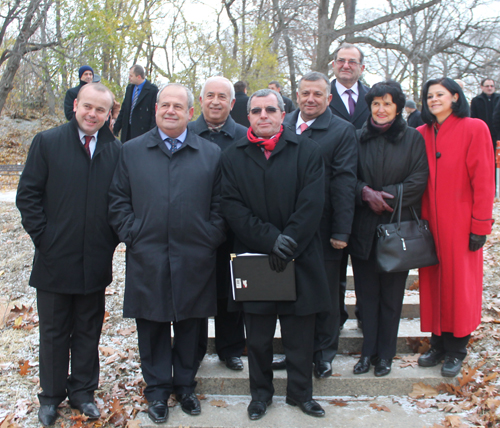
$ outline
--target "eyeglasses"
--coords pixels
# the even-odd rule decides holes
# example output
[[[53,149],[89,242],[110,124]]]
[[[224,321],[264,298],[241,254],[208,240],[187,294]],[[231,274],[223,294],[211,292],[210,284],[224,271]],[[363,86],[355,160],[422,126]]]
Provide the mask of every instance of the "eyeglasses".
[[[343,67],[346,63],[351,67],[357,66],[362,64],[354,60],[348,60],[341,58],[339,58],[334,61]]]
[[[275,113],[279,110],[275,107],[271,106],[267,106],[266,108],[265,106],[265,112],[269,114]],[[261,114],[262,110],[262,108],[258,107],[251,109],[250,112],[253,115],[257,115]]]
[[[496,86],[494,85],[483,85],[483,87],[490,88],[490,87],[493,88]]]

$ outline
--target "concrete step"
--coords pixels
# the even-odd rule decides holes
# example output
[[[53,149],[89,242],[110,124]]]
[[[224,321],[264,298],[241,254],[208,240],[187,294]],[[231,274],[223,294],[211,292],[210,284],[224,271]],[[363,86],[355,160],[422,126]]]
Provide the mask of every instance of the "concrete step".
[[[353,354],[361,352],[361,346],[363,342],[363,333],[358,327],[357,320],[350,319],[345,323],[344,328],[340,334],[339,347],[339,354]],[[421,339],[425,337],[430,337],[430,333],[422,333],[420,330],[420,319],[401,319],[399,326],[399,330],[397,346],[397,354],[412,352],[412,350],[408,343],[408,339]],[[208,328],[208,345],[207,354],[215,354],[214,327],[214,323],[213,319],[209,319]],[[281,333],[279,321],[276,326],[276,332],[274,336],[273,346],[275,354],[283,354],[283,346],[281,342]]]
[[[352,266],[349,264],[347,268],[346,286],[348,290],[354,290],[354,279],[352,270]],[[406,283],[406,288],[409,289],[413,283],[417,280],[418,280],[418,269],[412,269],[414,270],[410,270]]]
[[[418,291],[413,291],[405,290],[405,296],[403,302],[403,306],[402,311],[401,318],[419,318],[420,314],[419,300],[419,296]],[[349,318],[355,319],[355,309],[356,299],[354,291],[347,291],[346,294],[345,302],[349,316]]]

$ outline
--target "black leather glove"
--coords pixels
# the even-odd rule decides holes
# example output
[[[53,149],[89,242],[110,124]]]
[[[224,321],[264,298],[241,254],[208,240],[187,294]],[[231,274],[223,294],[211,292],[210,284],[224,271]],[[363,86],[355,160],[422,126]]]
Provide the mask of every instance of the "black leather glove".
[[[291,237],[281,234],[280,234],[276,240],[273,248],[272,252],[278,256],[283,259],[287,259],[287,256],[292,256],[294,252],[298,245]]]
[[[275,271],[278,273],[282,272],[286,269],[287,263],[287,261],[281,258],[277,255],[273,253],[272,252],[269,256],[269,262],[271,270]]]
[[[386,203],[384,199],[392,199],[395,197],[387,192],[381,191],[376,191],[369,187],[370,186],[365,186],[362,190],[362,200],[365,201],[375,214],[380,215],[385,211],[393,212],[393,209]]]
[[[486,235],[478,235],[471,233],[470,232],[469,245],[469,250],[474,252],[475,251],[479,250],[485,244],[487,237]]]

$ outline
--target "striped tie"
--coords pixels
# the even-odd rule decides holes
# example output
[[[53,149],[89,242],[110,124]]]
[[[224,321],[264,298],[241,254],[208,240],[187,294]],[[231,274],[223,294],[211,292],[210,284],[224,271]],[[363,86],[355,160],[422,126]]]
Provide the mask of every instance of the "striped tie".
[[[132,116],[133,110],[135,106],[139,95],[139,91],[137,86],[136,86],[132,101],[131,109],[130,113],[129,122],[130,125],[132,122]]]

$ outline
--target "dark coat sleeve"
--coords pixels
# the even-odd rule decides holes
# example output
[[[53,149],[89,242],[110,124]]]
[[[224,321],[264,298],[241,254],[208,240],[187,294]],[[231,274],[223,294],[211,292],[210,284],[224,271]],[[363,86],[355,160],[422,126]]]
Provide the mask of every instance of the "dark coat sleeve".
[[[122,103],[120,111],[113,128],[113,132],[116,137],[119,133],[123,126],[123,120],[124,116],[127,117],[130,111],[131,97],[132,85],[127,85],[126,91],[124,99]]]
[[[495,108],[493,112],[492,122],[495,133],[496,136],[500,137],[500,99],[497,103]]]
[[[151,85],[151,89],[152,93],[150,97],[150,111],[153,113],[150,115],[151,121],[150,119],[149,129],[153,129],[156,125],[156,117],[155,113],[156,109],[156,105],[158,90],[159,90],[157,86],[155,85]]]
[[[478,97],[474,97],[471,102],[470,117],[475,118],[480,118],[480,114],[479,109],[480,111],[479,104],[480,101]]]

